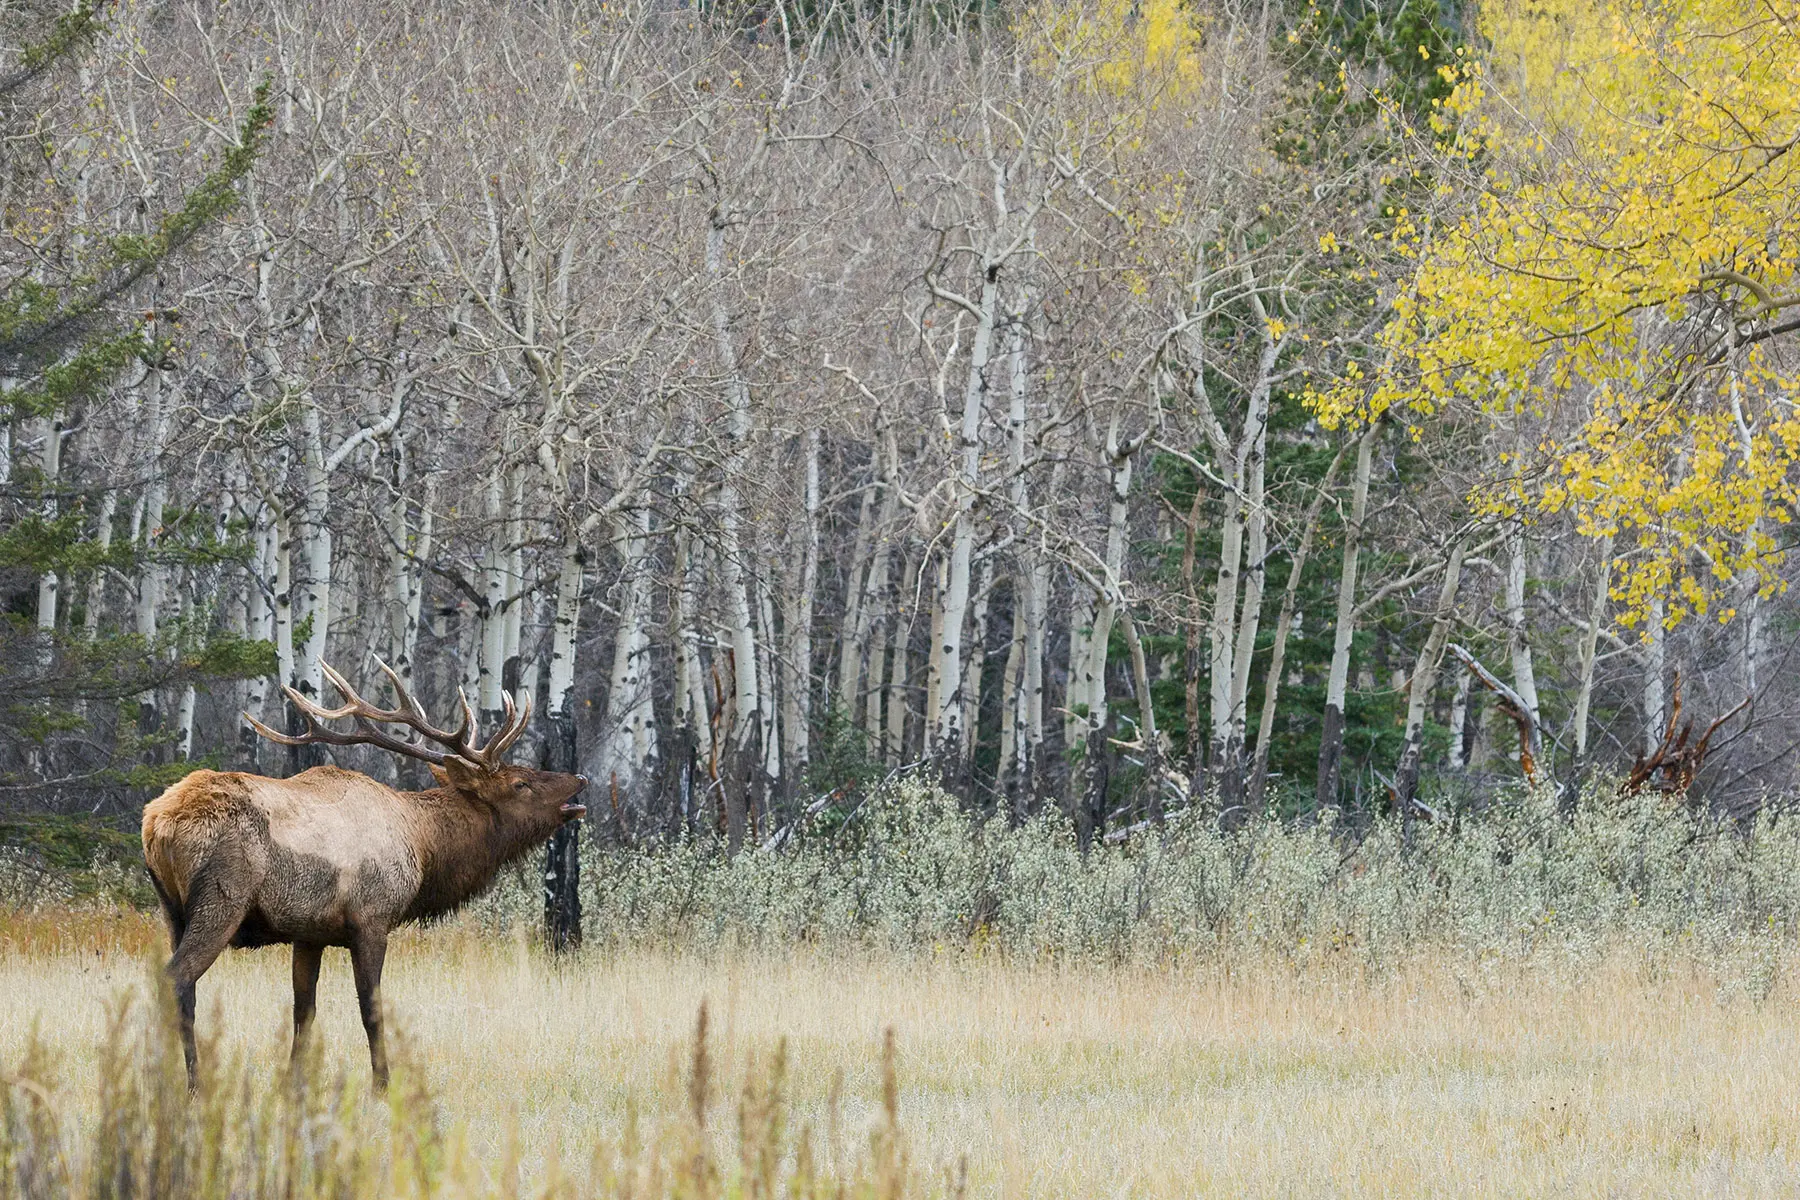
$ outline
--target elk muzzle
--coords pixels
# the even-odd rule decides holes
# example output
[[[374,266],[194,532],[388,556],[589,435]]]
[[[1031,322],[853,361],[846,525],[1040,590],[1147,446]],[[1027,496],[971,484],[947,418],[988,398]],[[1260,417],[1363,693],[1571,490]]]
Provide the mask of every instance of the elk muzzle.
[[[564,821],[582,818],[586,815],[586,805],[575,802],[572,798],[561,806],[561,815]],[[585,775],[575,775],[577,784],[576,795],[585,787],[588,781]]]

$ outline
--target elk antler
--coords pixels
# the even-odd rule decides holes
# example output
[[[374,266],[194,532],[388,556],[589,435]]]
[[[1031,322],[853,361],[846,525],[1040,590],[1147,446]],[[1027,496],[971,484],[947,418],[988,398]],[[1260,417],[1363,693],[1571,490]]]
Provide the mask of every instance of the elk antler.
[[[296,746],[314,744],[348,745],[367,744],[440,766],[453,756],[489,773],[499,770],[505,753],[523,733],[532,711],[529,698],[519,712],[510,696],[503,697],[505,717],[500,730],[479,749],[471,741],[477,719],[471,706],[459,688],[462,720],[458,729],[451,733],[433,726],[414,697],[407,691],[396,672],[377,658],[376,665],[389,678],[399,702],[394,709],[379,709],[360,697],[340,674],[321,660],[321,670],[347,702],[336,709],[324,709],[285,685],[281,688],[308,723],[308,731],[297,736],[277,732],[244,713],[245,719],[260,735],[282,745]],[[442,753],[416,741],[388,734],[376,725],[402,725],[447,749]],[[342,732],[327,727],[327,722],[347,717],[355,719],[356,731]]]

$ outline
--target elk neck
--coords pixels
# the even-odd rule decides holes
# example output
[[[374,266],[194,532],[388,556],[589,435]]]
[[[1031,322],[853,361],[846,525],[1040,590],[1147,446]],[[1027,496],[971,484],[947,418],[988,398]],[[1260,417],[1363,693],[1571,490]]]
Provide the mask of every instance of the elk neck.
[[[420,868],[419,892],[407,914],[408,919],[437,916],[451,911],[488,888],[499,871],[543,842],[553,830],[553,822],[504,811],[483,799],[454,789],[441,787],[418,792],[400,793],[411,813],[411,836]]]

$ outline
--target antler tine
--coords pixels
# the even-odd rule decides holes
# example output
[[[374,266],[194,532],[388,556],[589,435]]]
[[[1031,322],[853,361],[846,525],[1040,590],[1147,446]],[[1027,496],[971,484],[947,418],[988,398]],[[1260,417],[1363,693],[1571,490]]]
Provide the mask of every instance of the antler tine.
[[[477,749],[471,745],[464,755],[488,772],[497,771],[501,765],[494,753],[495,744],[499,737],[510,724],[514,713],[514,703],[510,695],[502,692],[503,714],[501,729],[484,745]],[[470,712],[466,698],[464,697],[465,712]]]
[[[483,752],[473,747],[472,740],[477,724],[477,718],[474,710],[463,690],[459,688],[457,693],[462,716],[461,722],[454,735],[440,730],[433,730],[427,734],[447,747],[450,754],[482,769],[490,771],[494,768],[483,756]]]
[[[327,709],[303,695],[292,687],[284,684],[281,689],[291,702],[311,724],[317,726],[327,721],[355,715],[360,711],[359,698],[352,697],[344,706],[334,709]]]
[[[501,759],[527,728],[532,711],[532,700],[527,696],[521,709],[516,710],[510,695],[504,698],[506,719],[501,728],[483,749],[482,754],[497,769],[501,764]]]
[[[355,693],[341,675],[321,661],[321,666],[340,690],[353,702],[353,706],[336,714],[353,716],[365,730],[378,735],[370,726],[371,722],[404,725],[425,737],[444,746],[450,755],[471,760],[469,743],[474,730],[474,717],[464,701],[464,721],[456,732],[448,732],[432,724],[423,708],[407,689],[398,675],[388,664],[377,658],[376,665],[390,680],[397,698],[397,707],[390,709],[377,709]],[[445,756],[432,752],[440,764]]]
[[[363,699],[340,673],[321,659],[319,665],[322,673],[344,697],[347,703],[360,710],[372,710],[373,706]]]
[[[353,715],[361,709],[360,698],[355,697],[353,693],[348,693],[349,701],[340,708],[327,709],[302,695],[288,685],[282,685],[282,690],[297,708],[310,719],[326,721]]]
[[[267,739],[282,745],[295,746],[310,744],[309,740],[304,737],[296,737],[281,733],[263,724],[244,711],[242,715],[246,721],[258,734]]]
[[[420,721],[428,723],[428,717],[416,700],[407,690],[398,674],[384,661],[378,657],[374,659],[376,665],[388,678],[395,692],[400,706]]]
[[[458,743],[467,751],[472,751],[471,739],[477,727],[477,719],[475,711],[463,690],[459,686],[458,697],[462,714],[462,722],[456,735]],[[464,755],[474,761],[472,756]]]
[[[524,700],[516,722],[512,727],[496,753],[503,753],[507,750],[521,737],[528,727],[533,713],[533,699],[527,695]]]

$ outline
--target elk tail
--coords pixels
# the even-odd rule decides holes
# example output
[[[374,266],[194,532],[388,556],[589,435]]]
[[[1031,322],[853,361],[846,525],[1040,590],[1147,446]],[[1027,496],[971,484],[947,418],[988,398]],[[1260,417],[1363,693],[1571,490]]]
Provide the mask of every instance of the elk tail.
[[[185,920],[182,907],[164,885],[153,870],[146,866],[146,872],[161,906],[168,924],[171,938],[171,950],[178,948],[185,929]]]

